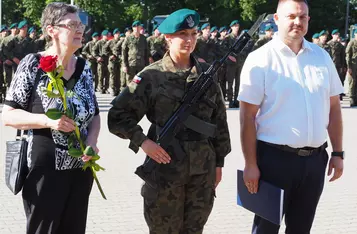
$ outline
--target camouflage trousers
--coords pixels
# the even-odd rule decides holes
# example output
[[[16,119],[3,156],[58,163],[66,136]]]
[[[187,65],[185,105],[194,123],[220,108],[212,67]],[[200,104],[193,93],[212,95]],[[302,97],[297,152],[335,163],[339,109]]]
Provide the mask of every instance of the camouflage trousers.
[[[0,103],[2,103],[4,101],[6,92],[6,89],[4,77],[4,68],[3,70],[4,66],[3,63],[0,63]]]
[[[213,207],[215,192],[214,184],[215,180],[215,154],[211,147],[207,142],[208,140],[201,141],[183,142],[183,148],[187,155],[183,160],[179,161],[172,160],[170,164],[160,165],[158,170],[161,180],[166,182],[159,184],[159,188],[155,189],[146,184],[143,185],[141,193],[144,198],[144,216],[151,234],[201,234],[207,221]],[[173,154],[168,151],[171,156]]]
[[[239,64],[235,64],[233,65],[228,65],[227,67],[226,76],[227,84],[228,82],[227,97],[229,102],[236,101],[238,96],[239,91],[240,79],[240,75],[242,66]],[[233,88],[233,84],[234,86],[234,91]]]
[[[123,70],[121,67],[120,72],[120,92],[124,90],[123,89],[127,86],[126,81],[127,83],[126,79],[126,75],[127,75]]]
[[[108,89],[109,85],[109,80],[108,63],[107,61],[103,61],[105,62],[98,63],[98,89],[103,92],[104,92]]]
[[[224,64],[218,71],[217,74],[219,82],[222,92],[224,99],[228,98],[227,97],[227,82],[226,77],[227,79],[226,74],[227,68]]]
[[[139,73],[142,69],[143,70],[145,66],[132,66],[128,68],[128,72],[126,74],[126,85],[127,85],[131,82],[135,75]]]
[[[7,88],[9,88],[12,80],[13,71],[13,67],[11,64],[10,66],[5,64],[4,66],[5,76],[5,84]]]
[[[90,62],[90,66],[92,73],[93,77],[93,81],[95,90],[99,89],[98,88],[98,68],[97,61],[93,59],[89,60]]]
[[[348,75],[349,89],[349,94],[351,101],[351,106],[357,106],[357,76],[356,72],[353,71],[352,74],[353,72],[352,77],[349,73]]]
[[[109,88],[112,95],[116,95],[119,92],[120,88],[120,66],[118,62],[119,61],[109,61],[108,67],[109,73]]]

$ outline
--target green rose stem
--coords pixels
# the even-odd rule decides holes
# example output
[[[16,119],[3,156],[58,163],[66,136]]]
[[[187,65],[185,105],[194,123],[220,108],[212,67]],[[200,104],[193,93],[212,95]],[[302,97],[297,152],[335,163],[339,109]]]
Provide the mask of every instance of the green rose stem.
[[[58,97],[62,99],[63,105],[64,113],[57,110],[50,109],[46,114],[49,118],[54,119],[60,119],[63,114],[72,119],[74,119],[67,115],[67,103],[66,92],[63,86],[64,86],[63,82],[61,78],[63,75],[63,67],[59,66],[56,70],[60,69],[62,71],[56,76],[53,71],[47,73],[50,79],[50,82],[47,88],[47,93],[53,96]],[[96,162],[100,157],[93,149],[91,146],[86,146],[83,142],[80,135],[80,131],[78,126],[75,122],[75,135],[80,145],[81,151],[80,153],[76,152],[74,153],[76,157],[80,157],[82,155],[92,156],[92,159],[86,162],[83,167],[83,170],[85,170],[89,167],[92,171],[93,177],[102,196],[105,200],[107,199],[96,174],[96,172],[102,170],[106,170],[96,163]],[[57,90],[58,94],[53,93],[53,90]]]

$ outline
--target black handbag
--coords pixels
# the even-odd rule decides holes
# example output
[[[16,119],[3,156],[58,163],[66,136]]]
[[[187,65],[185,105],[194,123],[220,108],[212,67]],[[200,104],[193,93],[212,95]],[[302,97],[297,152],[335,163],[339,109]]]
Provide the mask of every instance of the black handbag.
[[[16,137],[14,141],[7,141],[6,144],[5,170],[5,181],[7,186],[11,191],[15,195],[21,191],[24,184],[26,178],[29,172],[29,169],[27,163],[27,153],[28,145],[27,136],[28,130],[23,131],[18,129],[17,132]],[[36,89],[41,75],[37,72],[28,107],[26,111],[32,112],[32,106]],[[34,55],[39,59],[39,54]]]
[[[27,136],[27,132],[25,135],[24,131],[17,130],[17,135],[15,141],[6,141],[6,150],[5,173],[5,181],[7,186],[11,191],[15,195],[19,193],[22,188],[29,171],[27,164],[27,151],[28,147]]]

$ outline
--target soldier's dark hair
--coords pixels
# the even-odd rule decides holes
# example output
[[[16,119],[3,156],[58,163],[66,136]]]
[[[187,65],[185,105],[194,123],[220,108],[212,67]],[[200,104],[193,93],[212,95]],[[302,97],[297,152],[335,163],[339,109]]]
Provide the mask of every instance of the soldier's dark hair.
[[[41,27],[47,41],[50,41],[51,39],[47,34],[46,27],[49,25],[54,25],[59,23],[63,18],[65,16],[68,14],[74,13],[78,13],[78,9],[76,6],[72,5],[62,2],[54,2],[49,4],[45,7],[45,8],[42,13],[41,22]]]
[[[279,6],[283,3],[290,1],[297,2],[303,2],[304,3],[309,7],[307,0],[279,0],[278,5],[277,9],[278,7],[279,9]]]

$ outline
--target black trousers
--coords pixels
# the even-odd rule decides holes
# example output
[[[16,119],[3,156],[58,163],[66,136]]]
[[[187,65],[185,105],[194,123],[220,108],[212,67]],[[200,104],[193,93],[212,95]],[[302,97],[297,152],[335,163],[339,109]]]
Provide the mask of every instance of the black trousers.
[[[59,171],[51,170],[44,167],[33,167],[30,171],[23,188],[22,194],[25,212],[27,220],[27,234],[84,234],[85,232],[89,197],[93,182],[92,172],[88,169],[85,171],[78,169]]]
[[[285,234],[309,234],[314,218],[316,209],[324,186],[325,172],[328,159],[328,155],[325,149],[321,147],[314,155],[302,157],[294,153],[287,152],[259,141],[257,149],[258,149],[257,156],[258,164],[261,174],[261,179],[284,189],[284,209],[286,228]],[[254,234],[278,234],[280,226],[272,223],[258,216],[255,215],[252,232]]]

